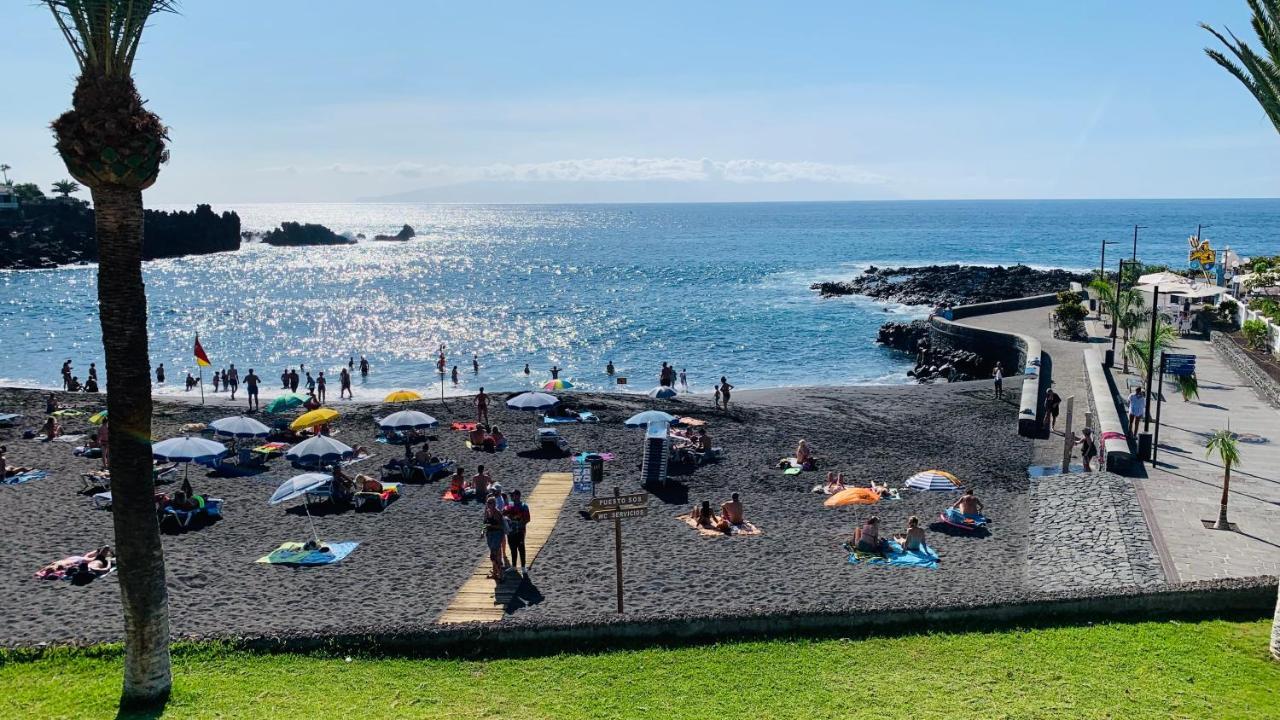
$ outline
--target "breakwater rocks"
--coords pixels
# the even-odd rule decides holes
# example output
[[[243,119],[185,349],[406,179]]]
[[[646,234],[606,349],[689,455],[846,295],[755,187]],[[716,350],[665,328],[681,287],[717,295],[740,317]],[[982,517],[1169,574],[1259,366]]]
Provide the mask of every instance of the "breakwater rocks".
[[[929,334],[929,323],[924,320],[916,320],[909,323],[890,322],[882,325],[878,331],[877,342],[890,348],[904,352],[915,353],[927,346]]]
[[[337,234],[323,225],[318,224],[290,222],[281,222],[281,226],[262,235],[262,242],[270,245],[279,246],[349,245],[357,243],[356,239]]]
[[[373,237],[374,241],[406,241],[415,237],[417,233],[412,226],[405,224],[397,234],[391,235],[378,234]]]
[[[44,269],[70,264],[96,262],[98,255],[94,211],[83,202],[72,200],[55,200],[23,206],[19,215],[7,218],[0,225],[0,269]],[[142,255],[145,260],[237,250],[240,246],[240,219],[235,212],[215,213],[209,205],[198,205],[194,211],[145,211]]]
[[[911,354],[916,357],[916,366],[906,374],[921,382],[945,382],[971,380],[989,376],[991,363],[976,353],[964,350],[947,348],[934,348],[931,338],[929,322],[925,320],[918,320],[908,323],[891,322],[881,325],[876,342],[892,349]]]
[[[810,286],[824,297],[860,295],[912,305],[962,305],[1010,299],[1055,292],[1069,288],[1071,282],[1087,283],[1090,275],[1062,270],[1040,270],[1021,265],[1008,267],[994,266],[933,265],[920,267],[878,268],[870,267],[861,275],[848,282],[817,282]]]

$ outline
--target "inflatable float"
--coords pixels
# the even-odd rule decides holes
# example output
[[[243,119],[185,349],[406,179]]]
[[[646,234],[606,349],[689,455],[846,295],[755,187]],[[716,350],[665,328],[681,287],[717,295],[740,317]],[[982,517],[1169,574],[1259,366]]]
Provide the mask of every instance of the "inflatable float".
[[[940,521],[950,526],[969,532],[974,532],[986,528],[989,523],[989,519],[980,514],[968,515],[960,512],[954,508],[946,508],[939,516]]]

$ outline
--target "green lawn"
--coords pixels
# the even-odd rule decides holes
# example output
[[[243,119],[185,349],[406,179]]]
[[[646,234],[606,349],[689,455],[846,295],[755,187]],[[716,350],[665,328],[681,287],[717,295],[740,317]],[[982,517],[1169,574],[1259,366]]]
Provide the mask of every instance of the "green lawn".
[[[1043,629],[995,633],[936,634],[865,640],[777,641],[488,661],[461,661],[252,654],[208,646],[187,646],[174,650],[175,691],[163,717],[352,718],[684,718],[967,718],[1275,718],[1280,717],[1280,667],[1265,658],[1269,622],[1155,623]],[[113,717],[122,666],[118,648],[83,652],[58,651],[36,661],[0,655],[0,718]]]

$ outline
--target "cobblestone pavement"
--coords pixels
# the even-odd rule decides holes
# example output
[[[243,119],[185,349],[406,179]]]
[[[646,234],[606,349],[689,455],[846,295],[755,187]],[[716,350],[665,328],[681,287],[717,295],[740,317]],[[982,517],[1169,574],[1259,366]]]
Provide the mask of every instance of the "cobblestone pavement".
[[[1163,582],[1164,574],[1133,486],[1129,479],[1108,472],[1050,476],[1032,480],[1030,500],[1032,545],[1028,555],[1028,586],[1036,589],[1051,591],[1104,586],[1148,586]]]

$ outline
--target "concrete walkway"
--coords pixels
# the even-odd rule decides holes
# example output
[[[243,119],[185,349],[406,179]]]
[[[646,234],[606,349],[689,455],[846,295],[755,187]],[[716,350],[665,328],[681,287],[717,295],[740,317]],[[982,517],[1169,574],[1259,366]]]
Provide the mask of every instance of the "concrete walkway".
[[[1175,351],[1196,355],[1200,398],[1184,403],[1171,377],[1166,378],[1156,467],[1147,464],[1147,477],[1134,481],[1155,525],[1157,543],[1165,553],[1166,574],[1172,569],[1172,580],[1192,581],[1226,577],[1280,573],[1280,412],[1268,404],[1249,382],[1223,361],[1212,344],[1204,340],[1181,338]],[[1228,518],[1239,526],[1236,532],[1209,530],[1200,521],[1217,519],[1224,469],[1216,458],[1206,458],[1205,443],[1212,431],[1228,427],[1240,435],[1241,466],[1233,468]],[[1122,389],[1133,375],[1124,375],[1115,367],[1116,385]]]

